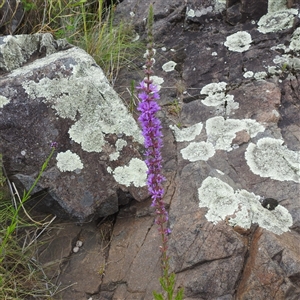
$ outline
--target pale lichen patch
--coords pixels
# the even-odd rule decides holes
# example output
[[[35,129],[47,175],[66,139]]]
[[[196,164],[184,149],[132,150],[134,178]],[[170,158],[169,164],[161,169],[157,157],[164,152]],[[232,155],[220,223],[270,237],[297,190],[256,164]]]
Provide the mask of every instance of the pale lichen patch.
[[[127,144],[126,140],[122,139],[118,139],[116,142],[116,149],[117,151],[121,151]]]
[[[123,148],[124,147],[128,144],[127,143],[126,141],[122,139],[118,139],[116,142],[115,146],[116,150],[115,152],[110,154],[109,157],[110,161],[114,161],[118,159],[120,156],[120,152]]]
[[[234,190],[231,186],[219,179],[209,176],[203,181],[201,186],[198,190],[199,202],[199,207],[207,207],[208,209],[206,216],[207,220],[216,224],[223,220],[229,220],[229,223],[232,227],[237,225],[248,230],[254,222],[256,223],[261,227],[273,232],[276,234],[281,234],[289,230],[293,223],[292,217],[288,211],[283,206],[279,205],[273,210],[269,210],[263,207],[259,201],[261,197],[244,190]]]
[[[137,187],[142,187],[146,185],[147,173],[147,167],[145,162],[137,158],[132,158],[128,166],[119,167],[115,168],[112,172],[114,177],[117,182],[124,185],[128,187],[132,184]]]
[[[104,131],[101,126],[103,122],[98,115],[98,119],[95,114],[93,118],[89,119],[84,117],[71,126],[68,132],[72,140],[76,142],[81,145],[82,149],[88,152],[101,152],[103,147],[105,143],[104,136]]]
[[[226,89],[227,83],[225,82],[220,82],[218,83],[211,83],[206,85],[201,89],[200,94],[209,95],[214,95],[225,91]]]
[[[289,54],[284,54],[281,56],[276,55],[273,61],[275,64],[279,64],[282,70],[285,70],[287,66],[288,67],[292,69],[299,70],[300,68],[300,59]]]
[[[249,134],[251,138],[255,137],[259,132],[263,132],[265,130],[264,126],[263,126],[256,121],[251,119],[225,119],[221,116],[217,116],[207,120],[206,122],[207,142],[213,144],[216,150],[218,149],[222,150],[231,151],[232,149],[232,142],[235,137],[237,132],[244,130]]]
[[[187,8],[187,12],[186,13],[187,17],[193,18],[196,17],[202,17],[200,16],[205,15],[213,11],[213,7],[211,6],[207,6],[209,7],[205,7],[200,10],[195,10]]]
[[[83,165],[81,161],[79,156],[75,153],[73,153],[69,150],[65,151],[67,152],[60,152],[58,153],[56,158],[57,162],[57,166],[58,168],[61,172],[70,171],[74,171],[78,169],[83,169]]]
[[[226,90],[226,85],[228,84],[224,82],[221,82],[217,83],[211,83],[206,85],[201,89],[200,94],[202,94],[207,95],[204,100],[201,100],[202,103],[207,106],[211,106],[219,108],[222,107],[223,111],[226,103],[226,114],[229,115],[233,109],[234,110],[235,110],[239,108],[239,103],[235,102],[234,100],[234,96],[232,95],[227,95],[225,94]]]
[[[254,74],[254,78],[259,81],[259,80],[263,80],[268,76],[267,72],[263,71],[259,72],[257,72]]]
[[[115,153],[111,153],[109,156],[109,160],[111,161],[115,161],[119,158],[120,154],[119,152],[113,152]]]
[[[14,69],[19,67],[26,62],[26,56],[23,55],[26,53],[29,57],[36,49],[37,43],[32,41],[34,40],[27,37],[27,43],[24,43],[25,35],[16,36],[8,35],[3,38],[3,40],[0,45],[2,58],[0,63],[0,67],[10,71]],[[27,48],[23,50],[21,46],[26,44]],[[33,49],[30,48],[35,48]]]
[[[187,12],[187,17],[195,17],[195,11],[192,9],[188,9]]]
[[[1,108],[5,107],[3,106],[9,103],[10,101],[7,97],[0,95],[0,108]]]
[[[177,64],[177,63],[173,61],[170,61],[166,63],[162,66],[162,68],[165,72],[169,72],[174,71]]]
[[[66,57],[71,57],[74,62],[72,73],[67,79],[58,75],[56,79],[43,78],[39,82],[31,81],[26,81],[21,84],[32,100],[40,99],[56,110],[58,116],[76,121],[69,130],[69,134],[72,140],[80,144],[83,150],[90,152],[100,152],[106,142],[104,138],[106,134],[118,134],[122,133],[128,136],[132,136],[134,140],[143,143],[143,139],[138,126],[134,119],[116,93],[109,84],[103,72],[99,67],[95,66],[95,61],[82,50],[73,48],[66,51],[52,54],[51,60],[47,57],[39,60],[31,65],[29,71],[27,66],[22,68],[22,73],[32,72],[33,66],[39,68],[42,62],[49,65],[56,59],[62,59]]]
[[[278,67],[274,66],[268,66],[268,72],[270,75],[281,74],[282,74],[282,70],[279,70]]]
[[[196,10],[195,12],[195,16],[197,17],[201,17],[202,15],[206,15],[211,12],[213,11],[213,7],[212,6],[208,6],[208,7],[203,8],[200,10]]]
[[[246,71],[243,75],[244,78],[250,78],[254,76],[254,73],[251,71]]]
[[[290,43],[289,48],[294,51],[300,51],[300,27],[298,27],[293,33]]]
[[[215,4],[214,8],[216,12],[221,12],[225,10],[226,8],[226,0],[215,0]]]
[[[176,126],[175,125],[171,125],[169,126],[174,133],[175,138],[177,142],[191,141],[195,139],[196,136],[200,134],[203,127],[203,123],[201,122],[199,123],[198,123],[186,128],[180,129]]]
[[[56,40],[55,42],[53,36],[49,33],[35,33],[37,34],[25,35],[8,35],[0,38],[1,42],[0,44],[1,52],[0,67],[7,70],[7,71],[11,71],[20,67],[29,60],[33,53],[37,51],[37,50],[41,52],[41,50],[46,52],[46,55],[49,55],[57,51],[57,47],[62,46],[63,49],[68,43],[64,40]]]
[[[161,77],[157,76],[153,75],[155,76],[150,76],[150,79],[154,82],[152,83],[158,87],[158,90],[162,89],[161,88],[162,83],[163,85],[164,79]]]
[[[286,10],[287,8],[287,0],[269,0],[268,3],[268,13],[274,12],[282,10]]]
[[[198,161],[203,160],[201,161],[206,161],[215,154],[215,150],[212,144],[205,142],[201,141],[203,142],[193,142],[191,143],[185,148],[180,151],[182,155],[183,158],[192,162]]]
[[[226,38],[226,42],[224,42],[224,44],[230,51],[239,52],[243,52],[248,51],[251,45],[252,41],[251,35],[248,32],[244,31],[239,31],[231,35]]]
[[[249,144],[245,153],[245,157],[248,165],[253,173],[258,175],[262,177],[269,177],[276,180],[283,181],[287,180],[296,182],[300,182],[300,151],[290,151],[287,147],[283,145],[284,141],[267,137],[262,139],[258,140],[257,144],[251,143]]]
[[[286,29],[290,28],[293,26],[295,17],[298,13],[299,12],[295,9],[284,9],[286,10],[281,10],[273,12],[269,12],[261,17],[257,24],[258,24],[258,31],[262,33],[277,32]]]

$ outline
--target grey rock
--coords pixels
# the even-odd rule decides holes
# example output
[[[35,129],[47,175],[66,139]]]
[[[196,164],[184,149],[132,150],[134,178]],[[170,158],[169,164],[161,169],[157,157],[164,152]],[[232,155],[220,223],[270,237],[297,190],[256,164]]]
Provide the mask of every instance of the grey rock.
[[[256,22],[267,10],[267,1],[227,1],[227,9],[206,22],[204,16],[199,16],[199,20],[186,14],[190,10],[208,4],[209,1],[186,1],[185,18],[179,13],[172,24],[166,18],[156,22],[160,27],[155,40],[163,49],[158,47],[155,66],[156,75],[164,78],[161,93],[161,102],[163,110],[160,116],[163,120],[164,132],[168,132],[169,126],[180,124],[179,129],[183,131],[201,122],[203,126],[202,131],[191,140],[176,142],[175,137],[167,136],[164,141],[167,147],[175,143],[176,176],[172,177],[171,184],[174,188],[170,201],[169,215],[171,231],[169,249],[171,268],[177,275],[176,287],[185,287],[185,299],[299,299],[299,274],[294,270],[298,269],[299,259],[297,250],[299,238],[300,209],[299,196],[299,178],[295,181],[285,179],[283,170],[279,179],[275,179],[255,173],[245,155],[250,144],[256,144],[265,138],[283,141],[287,148],[294,153],[295,172],[299,174],[297,159],[299,152],[299,89],[298,70],[292,66],[285,71],[279,59],[286,54],[294,58],[296,54],[279,48],[279,44],[289,45],[294,28],[267,34],[259,33]],[[224,196],[221,191],[213,211],[200,206],[199,188],[208,177],[218,179],[237,193],[256,195],[256,210],[261,216],[268,215],[265,223],[260,219],[255,219],[247,229],[231,222],[239,209],[222,219],[220,216],[227,208],[221,204]],[[234,133],[229,142],[231,150],[215,149],[215,154],[207,160],[190,161],[184,158],[181,151],[193,143],[212,141],[217,149],[217,139],[211,138],[211,129],[207,125],[216,117],[223,117],[224,125],[234,119]],[[267,223],[271,223],[271,211],[263,207],[262,203],[265,198],[274,198],[289,216],[290,231],[279,234],[274,234]],[[114,277],[111,273],[120,274],[112,266],[110,275],[106,280],[103,293],[111,292],[109,299],[117,299],[117,295],[129,300],[131,288],[126,288],[130,276]],[[248,50],[243,52],[232,51],[224,45],[227,37],[240,31],[245,31],[251,35],[252,41]],[[208,84],[225,82],[224,97],[220,105],[208,106],[203,103],[207,95],[199,93]],[[263,126],[263,130],[254,135],[247,129],[239,129],[238,122],[242,120],[252,120]],[[162,70],[162,65],[171,60],[178,64],[173,72],[167,73]],[[143,295],[137,295],[137,299],[153,299],[146,296],[148,278],[143,282],[139,281]],[[237,9],[233,26],[228,25],[228,14],[235,4]],[[167,164],[174,156],[171,148],[164,148],[165,169]],[[266,161],[266,168],[275,169],[279,162],[275,156]],[[180,103],[180,112],[176,115],[170,113],[174,98]],[[120,85],[129,85],[127,72],[122,77],[122,71],[119,79]],[[137,243],[137,239],[126,236],[122,242],[131,245]],[[109,257],[116,257],[117,245],[111,245]],[[228,108],[231,97],[238,103],[238,108]],[[208,218],[220,211],[219,220],[209,222]],[[228,129],[218,132],[221,139],[226,139]],[[219,192],[218,188],[211,186],[208,190]],[[156,254],[151,252],[152,261],[156,261]],[[132,78],[138,78],[137,74],[132,70]],[[214,202],[213,196],[208,202]]]
[[[233,25],[237,24],[242,19],[241,8],[241,4],[239,3],[237,3],[229,7],[228,8],[226,11],[226,18],[227,22]]]
[[[11,71],[22,66],[28,62],[32,61],[32,60],[46,56],[56,52],[60,50],[65,50],[71,48],[71,46],[66,40],[62,39],[55,41],[50,33],[46,33],[44,34],[22,35],[13,36],[9,35],[0,37],[0,51],[1,55],[0,62],[0,72],[2,73]]]
[[[67,50],[59,49],[55,46],[64,42],[55,42],[49,34],[39,34],[30,36],[14,36],[2,37],[1,50],[3,54],[2,69],[7,73],[0,78],[0,111],[1,115],[0,128],[0,143],[6,167],[10,176],[14,175],[20,189],[29,189],[50,150],[50,144],[54,141],[58,143],[58,149],[34,191],[39,200],[38,205],[41,210],[50,212],[62,217],[70,217],[79,221],[84,221],[118,212],[118,190],[131,193],[135,199],[142,200],[149,197],[145,185],[145,164],[141,161],[139,151],[142,140],[138,125],[121,100],[109,84],[102,71],[91,57],[82,50],[68,45]],[[35,54],[44,53],[45,57],[37,58]]]

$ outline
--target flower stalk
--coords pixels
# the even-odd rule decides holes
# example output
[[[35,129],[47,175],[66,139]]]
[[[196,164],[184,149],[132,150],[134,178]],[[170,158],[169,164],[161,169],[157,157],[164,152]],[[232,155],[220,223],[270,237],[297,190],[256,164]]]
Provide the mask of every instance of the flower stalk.
[[[152,198],[152,202],[151,206],[154,207],[156,215],[155,222],[158,226],[158,231],[161,238],[161,243],[160,250],[162,255],[161,260],[163,275],[159,282],[166,293],[166,298],[161,294],[153,292],[154,298],[158,300],[163,300],[182,299],[183,293],[181,289],[174,298],[175,274],[169,274],[169,258],[167,254],[168,244],[168,236],[171,230],[167,227],[168,219],[168,213],[163,199],[164,193],[163,182],[166,180],[162,173],[162,160],[161,149],[163,146],[162,136],[163,138],[161,121],[156,115],[161,108],[157,102],[160,98],[158,86],[154,84],[152,79],[154,59],[155,52],[153,38],[153,8],[150,4],[147,27],[148,32],[147,50],[144,56],[146,60],[145,67],[145,78],[140,83],[137,89],[139,91],[138,96],[141,101],[136,109],[140,112],[139,121],[142,128],[142,134],[144,138],[145,154],[145,162],[148,168],[147,175],[147,182],[148,190]]]

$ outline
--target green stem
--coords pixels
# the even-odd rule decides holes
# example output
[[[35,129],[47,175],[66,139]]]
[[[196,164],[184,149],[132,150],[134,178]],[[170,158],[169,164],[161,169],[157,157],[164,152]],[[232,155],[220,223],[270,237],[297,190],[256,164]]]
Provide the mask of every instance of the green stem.
[[[17,227],[18,223],[18,220],[19,212],[24,203],[30,198],[30,195],[34,188],[35,188],[43,173],[47,167],[51,158],[53,155],[56,148],[54,147],[53,146],[49,155],[43,164],[39,173],[33,184],[27,192],[24,192],[21,202],[14,210],[10,225],[6,228],[5,236],[4,237],[0,245],[0,263],[2,262],[5,256],[5,248],[7,244],[9,239],[14,232]]]

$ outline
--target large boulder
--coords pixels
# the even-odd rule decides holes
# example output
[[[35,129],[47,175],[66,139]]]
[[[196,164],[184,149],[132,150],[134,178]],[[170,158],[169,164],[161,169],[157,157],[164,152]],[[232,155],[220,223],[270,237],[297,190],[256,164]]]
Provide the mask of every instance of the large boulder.
[[[1,121],[0,128],[0,143],[6,169],[20,188],[28,190],[33,183],[40,169],[50,152],[50,146],[52,142],[58,143],[57,151],[52,159],[34,191],[33,204],[46,211],[62,217],[70,217],[82,222],[117,212],[119,204],[126,204],[132,195],[138,201],[147,198],[147,191],[145,187],[146,167],[139,154],[140,145],[143,141],[138,125],[121,100],[109,84],[102,70],[88,54],[79,48],[73,47],[62,40],[55,41],[50,34],[34,34],[36,35],[6,36],[1,38],[0,47],[1,57],[0,102]]]
[[[165,144],[163,156],[165,161],[165,173],[175,169],[176,174],[166,186],[172,197],[167,196],[166,200],[169,205],[171,233],[169,247],[171,269],[177,273],[177,287],[185,287],[185,299],[271,299],[296,299],[300,298],[299,255],[300,213],[299,192],[300,188],[299,57],[299,30],[295,24],[299,24],[298,4],[288,6],[283,2],[252,1],[252,15],[246,15],[247,1],[227,1],[227,10],[221,14],[209,7],[208,1],[185,1],[184,8],[170,21],[171,14],[157,19],[157,49],[155,73],[164,80],[161,90],[162,117],[164,126]],[[140,209],[134,210],[124,221],[123,214],[118,215],[113,233],[108,261],[115,261],[120,257],[122,270],[127,270],[127,276],[112,264],[108,265],[100,294],[105,299],[152,299],[148,287],[155,288],[152,278],[158,273],[153,267],[158,253],[153,252],[152,246],[144,247],[158,243],[147,223],[151,210],[143,215],[148,236],[139,232],[137,237],[129,232],[138,228],[133,218],[141,217]],[[228,8],[238,4],[240,19],[229,24]],[[138,249],[134,257],[121,250],[133,244],[137,245]],[[140,269],[137,263],[143,254],[148,265]],[[138,1],[123,1],[117,10],[123,11],[129,3],[134,4]],[[127,75],[119,78],[120,85],[125,86],[130,84]],[[155,7],[167,6],[169,1],[155,1]],[[197,11],[206,4],[206,18]],[[137,79],[138,75],[131,70],[131,77]],[[155,15],[160,16],[163,12],[155,10]],[[169,134],[170,130],[174,133],[173,142]],[[136,285],[132,285],[132,278],[137,278]],[[142,237],[143,245],[136,241]],[[174,167],[174,144],[176,154]],[[132,262],[129,266],[126,257]],[[213,1],[223,3],[225,8],[225,1]],[[145,276],[145,267],[149,271]]]

